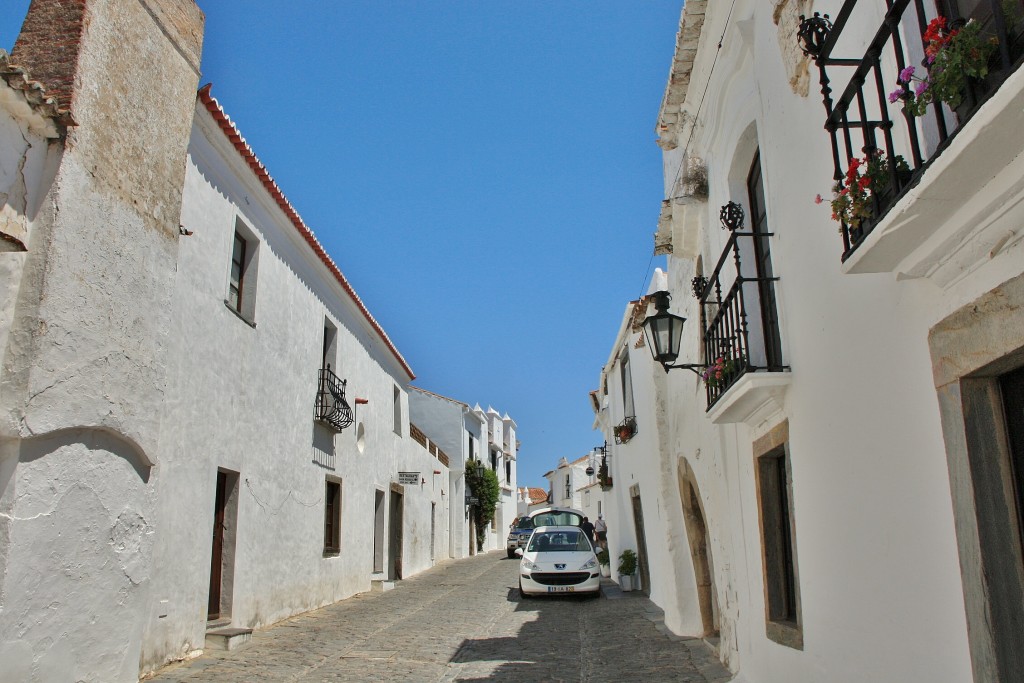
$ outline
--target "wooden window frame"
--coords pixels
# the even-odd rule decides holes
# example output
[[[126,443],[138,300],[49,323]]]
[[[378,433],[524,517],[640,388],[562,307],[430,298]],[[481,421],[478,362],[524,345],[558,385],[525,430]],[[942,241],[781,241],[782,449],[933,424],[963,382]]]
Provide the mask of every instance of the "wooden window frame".
[[[341,546],[341,517],[342,481],[328,478],[325,483],[324,530],[324,547],[323,552],[324,556],[336,556],[340,554]]]

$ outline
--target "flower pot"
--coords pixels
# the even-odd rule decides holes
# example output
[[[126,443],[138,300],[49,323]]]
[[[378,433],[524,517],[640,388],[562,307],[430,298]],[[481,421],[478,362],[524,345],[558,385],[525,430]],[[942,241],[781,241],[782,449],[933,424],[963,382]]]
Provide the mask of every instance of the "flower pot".
[[[620,575],[620,587],[623,592],[630,592],[633,590],[632,581],[632,575]]]
[[[600,572],[602,577],[610,577],[610,565],[601,564],[600,567]]]

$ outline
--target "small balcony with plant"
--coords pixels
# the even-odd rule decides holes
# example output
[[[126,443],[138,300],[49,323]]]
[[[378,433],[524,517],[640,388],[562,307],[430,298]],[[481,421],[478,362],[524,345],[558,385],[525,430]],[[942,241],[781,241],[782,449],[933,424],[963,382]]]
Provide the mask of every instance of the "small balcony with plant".
[[[844,0],[833,17],[818,12],[803,18],[797,40],[817,66],[833,165],[833,178],[814,201],[827,205],[842,240],[842,259],[844,272],[894,272],[913,277],[934,277],[940,284],[1006,245],[1005,236],[1024,221],[1021,151],[1024,146],[1024,72],[1019,68],[1024,58],[1024,0],[896,0],[886,3],[879,22],[879,3],[862,0]]]
[[[779,278],[774,275],[771,265],[769,241],[773,234],[755,229],[743,230],[744,209],[731,201],[720,210],[721,227],[730,234],[710,275],[699,274],[692,279],[692,292],[699,304],[701,331],[700,339],[701,363],[674,363],[679,356],[684,318],[668,313],[670,297],[668,292],[658,292],[653,295],[657,314],[648,316],[644,325],[652,355],[667,369],[684,368],[698,375],[705,388],[708,416],[715,423],[747,422],[766,410],[777,409],[790,382],[789,367],[784,363],[775,288]]]

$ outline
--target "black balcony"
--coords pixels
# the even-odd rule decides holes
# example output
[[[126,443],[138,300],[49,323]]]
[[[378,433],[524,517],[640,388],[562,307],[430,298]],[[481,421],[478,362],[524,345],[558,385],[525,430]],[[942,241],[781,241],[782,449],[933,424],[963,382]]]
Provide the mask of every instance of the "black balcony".
[[[345,397],[347,380],[341,380],[328,366],[319,371],[319,380],[315,410],[315,419],[335,431],[340,432],[351,425],[354,419],[353,412]]]
[[[853,159],[879,159],[884,177],[873,183],[863,218],[840,222],[845,262],[926,168],[945,149],[958,131],[968,125],[972,116],[1018,67],[1024,56],[1024,0],[936,0],[890,0],[880,25],[870,34],[843,37],[848,25],[864,26],[870,16],[876,16],[880,3],[873,0],[845,0],[833,22],[818,13],[802,21],[799,36],[802,48],[817,64],[826,118],[824,127],[830,136],[836,188],[849,186],[848,172]],[[912,65],[917,77],[928,75],[929,61],[924,37],[931,21],[943,16],[949,31],[961,31],[969,20],[975,21],[989,58],[981,60],[987,73],[983,78],[968,77],[953,99],[955,108],[939,99],[920,101],[918,115],[912,113],[915,89],[923,83],[918,80],[903,84],[897,79]],[[835,56],[836,45],[867,44],[863,56]]]
[[[783,362],[774,287],[779,278],[774,276],[771,269],[768,242],[773,232],[742,232],[743,213],[739,205],[731,203],[722,209],[723,226],[731,232],[713,272],[708,277],[698,276],[693,280],[693,294],[700,302],[701,310],[703,362],[709,366],[703,373],[709,411],[722,395],[745,374],[758,371],[781,372],[789,369]]]

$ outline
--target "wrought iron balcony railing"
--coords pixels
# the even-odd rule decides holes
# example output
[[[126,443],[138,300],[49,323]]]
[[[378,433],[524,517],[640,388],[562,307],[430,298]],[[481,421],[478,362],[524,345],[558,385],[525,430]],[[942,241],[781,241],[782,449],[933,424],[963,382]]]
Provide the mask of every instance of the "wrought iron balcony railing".
[[[743,221],[743,211],[739,205],[730,202],[721,211],[723,227],[731,233],[713,272],[707,277],[699,275],[692,282],[694,296],[700,301],[703,336],[703,362],[709,366],[703,374],[709,411],[733,384],[748,372],[759,371],[781,372],[790,369],[782,363],[780,334],[773,284],[780,279],[773,275],[765,257],[768,253],[768,240],[774,233],[740,231]]]
[[[841,190],[851,185],[848,175],[853,158],[880,160],[862,218],[842,222],[843,261],[849,257],[922,172],[1011,73],[1020,67],[1024,53],[1024,0],[935,0],[888,0],[880,25],[876,23],[880,4],[873,0],[845,0],[833,22],[827,14],[802,19],[798,38],[805,53],[813,58],[817,66],[826,115],[825,128],[830,134],[836,187]],[[962,29],[970,19],[976,22],[977,39],[991,55],[980,70],[988,72],[983,78],[968,77],[953,100],[958,105],[954,109],[937,97],[937,91],[927,92],[937,74],[928,72],[938,50],[945,49],[951,33]],[[834,56],[837,46],[868,43],[862,57],[847,58]],[[866,35],[844,36],[844,31],[851,26],[878,26]],[[935,18],[944,16],[946,29],[937,43],[935,39]],[[833,100],[833,85],[837,83],[841,88]],[[917,115],[911,110],[916,101],[918,105]]]
[[[315,419],[338,432],[342,431],[353,423],[354,417],[352,409],[346,400],[345,396],[347,380],[342,380],[332,371],[329,365],[319,371],[319,380],[315,410]]]

